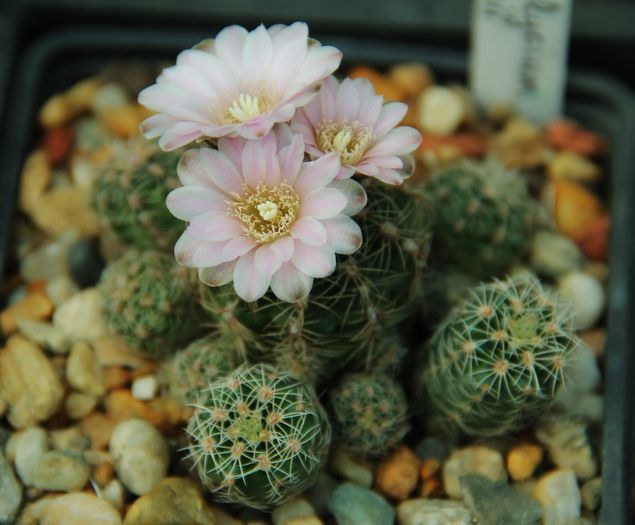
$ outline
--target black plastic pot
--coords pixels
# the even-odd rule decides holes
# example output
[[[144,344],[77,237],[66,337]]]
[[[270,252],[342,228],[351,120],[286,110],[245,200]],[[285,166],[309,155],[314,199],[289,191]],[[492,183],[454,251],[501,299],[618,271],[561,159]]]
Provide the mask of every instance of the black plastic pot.
[[[569,76],[566,113],[608,138],[610,145],[610,156],[608,165],[610,200],[613,228],[611,242],[611,275],[609,288],[607,363],[605,373],[605,412],[603,450],[603,503],[600,522],[604,525],[616,525],[629,523],[633,467],[625,458],[633,457],[635,449],[630,447],[631,424],[635,423],[630,375],[632,368],[629,329],[633,326],[635,239],[635,213],[632,206],[635,201],[635,152],[631,149],[635,141],[635,112],[631,93],[619,83],[598,74],[574,71]],[[0,160],[0,279],[5,267],[16,198],[16,190],[23,161],[36,136],[36,112],[46,98],[85,77],[98,72],[113,61],[139,59],[146,61],[173,60],[177,52],[215,33],[218,28],[210,27],[207,34],[199,34],[195,31],[168,31],[149,28],[77,27],[44,36],[34,43],[22,57],[12,83]],[[398,62],[413,61],[427,63],[443,79],[466,81],[466,55],[445,49],[334,34],[317,34],[318,39],[341,48],[348,63],[364,63],[382,67]]]

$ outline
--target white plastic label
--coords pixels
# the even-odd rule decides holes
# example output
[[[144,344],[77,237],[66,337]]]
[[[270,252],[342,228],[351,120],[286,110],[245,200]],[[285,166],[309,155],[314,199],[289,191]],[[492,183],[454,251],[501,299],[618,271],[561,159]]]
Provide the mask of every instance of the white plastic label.
[[[511,107],[536,123],[544,123],[553,118],[561,115],[566,77],[566,63],[572,0],[474,0],[472,27],[471,88],[477,102],[486,107],[503,105]]]

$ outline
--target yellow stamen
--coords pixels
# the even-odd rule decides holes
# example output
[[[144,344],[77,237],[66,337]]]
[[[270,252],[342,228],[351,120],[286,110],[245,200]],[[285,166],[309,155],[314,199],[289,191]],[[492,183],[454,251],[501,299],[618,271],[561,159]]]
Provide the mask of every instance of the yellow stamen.
[[[263,203],[258,205],[257,206],[260,215],[264,220],[269,221],[274,220],[278,213],[278,205],[270,200],[268,200]]]
[[[243,122],[257,116],[262,112],[258,97],[249,95],[245,93],[241,93],[238,98],[234,101],[228,109],[228,112],[234,121],[239,122]]]
[[[342,164],[348,166],[357,164],[361,159],[373,140],[372,134],[370,130],[361,126],[357,123],[348,124],[340,123],[325,122],[317,128],[317,144],[319,149],[323,152],[335,152],[339,153]]]

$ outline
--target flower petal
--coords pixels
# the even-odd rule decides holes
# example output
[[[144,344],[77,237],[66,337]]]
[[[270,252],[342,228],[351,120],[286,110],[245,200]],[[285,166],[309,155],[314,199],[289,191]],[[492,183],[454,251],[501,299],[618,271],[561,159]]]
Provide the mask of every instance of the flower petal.
[[[257,246],[255,242],[243,235],[235,237],[228,241],[224,247],[221,255],[224,261],[231,261],[239,257],[244,255],[249,251]]]
[[[265,294],[271,282],[271,277],[268,278],[261,275],[255,269],[255,250],[239,258],[235,267],[233,279],[235,291],[240,298],[248,302],[255,301]]]
[[[361,184],[351,179],[344,179],[342,180],[334,180],[329,186],[329,188],[334,188],[341,192],[347,198],[347,206],[340,213],[351,216],[360,212],[367,205],[367,195]]]
[[[320,222],[313,218],[314,217],[304,216],[298,219],[293,226],[290,232],[291,236],[295,239],[300,240],[307,244],[315,246],[323,245],[327,239],[326,231]]]
[[[337,92],[336,99],[336,111],[339,118],[344,119],[351,122],[357,120],[357,115],[360,108],[360,104],[359,94],[352,79],[346,78],[341,83]]]
[[[264,80],[271,64],[273,52],[273,46],[271,37],[262,23],[254,30],[248,33],[244,42],[242,58],[243,72],[243,81],[256,86]]]
[[[215,40],[215,53],[223,62],[236,78],[240,78],[242,71],[242,54],[244,45],[248,32],[243,27],[236,25],[232,25],[219,32]]]
[[[175,189],[168,194],[166,201],[166,205],[169,211],[177,218],[185,221],[189,221],[195,216],[202,213],[211,211],[218,212],[224,212],[227,207],[225,200],[221,194],[209,188],[192,186],[183,186]]]
[[[241,223],[237,220],[224,214],[215,212],[205,212],[192,218],[187,230],[193,237],[201,240],[215,242],[222,241],[226,241],[242,235],[243,231]]]
[[[295,189],[301,197],[310,193],[313,191],[324,187],[334,180],[340,168],[340,162],[339,155],[333,152],[323,156],[316,160],[303,163],[302,168],[299,174],[295,185]]]
[[[296,268],[291,262],[286,262],[273,276],[271,282],[271,289],[278,299],[288,302],[295,302],[305,298],[309,294],[313,284],[313,278],[306,275]]]
[[[272,250],[270,245],[266,244],[256,249],[254,259],[256,271],[263,277],[270,278],[280,267],[283,261],[278,257],[276,252]]]
[[[235,268],[237,261],[235,260],[224,263],[211,267],[201,268],[198,269],[198,278],[206,285],[214,287],[226,284],[232,281]]]
[[[399,155],[409,153],[417,148],[421,142],[422,138],[420,132],[414,128],[405,126],[401,126],[390,131],[383,137],[377,140],[373,146],[367,151],[364,157],[366,159],[376,156],[395,155]]]
[[[271,244],[271,248],[276,254],[280,260],[284,262],[288,261],[292,257],[294,249],[295,244],[293,238],[289,236],[278,239]]]
[[[186,150],[181,158],[177,167],[177,173],[181,182],[185,185],[209,187],[214,190],[220,190],[229,195],[233,193],[240,193],[243,179],[232,162],[221,152],[208,148]]]
[[[280,178],[293,186],[295,183],[301,168],[304,157],[304,142],[301,135],[296,134],[289,145],[282,148],[278,154],[280,167]]]
[[[300,241],[296,241],[294,253],[291,260],[298,270],[305,274],[315,278],[325,277],[333,273],[336,265],[336,259],[333,250],[329,247],[319,247],[311,246]]]
[[[225,242],[210,242],[199,239],[191,235],[188,228],[177,241],[174,248],[175,257],[178,263],[184,266],[191,267],[208,267],[217,265],[223,262],[221,255]]]
[[[265,156],[265,152],[261,142],[257,140],[250,140],[245,143],[242,153],[242,172],[245,180],[252,189],[256,189],[258,185],[265,177],[267,162]]]
[[[348,203],[346,196],[333,187],[319,189],[311,193],[302,200],[300,212],[302,216],[309,216],[318,219],[323,219],[330,218],[338,214],[344,210]]]
[[[399,102],[390,102],[383,105],[378,118],[373,127],[373,133],[378,137],[382,136],[396,126],[403,120],[408,108],[407,104]]]
[[[335,217],[321,222],[327,233],[327,243],[335,253],[344,254],[351,254],[357,251],[361,247],[363,238],[361,230],[358,224],[349,217],[343,215],[339,215]]]

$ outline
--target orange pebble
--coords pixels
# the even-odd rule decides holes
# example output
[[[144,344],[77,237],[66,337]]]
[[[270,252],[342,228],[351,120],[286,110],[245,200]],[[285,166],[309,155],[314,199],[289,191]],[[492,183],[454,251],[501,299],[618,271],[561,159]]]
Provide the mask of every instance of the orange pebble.
[[[378,491],[386,495],[399,501],[407,499],[417,485],[420,460],[407,446],[402,446],[380,463],[377,467],[375,479],[375,484]]]
[[[593,260],[608,261],[610,227],[611,221],[609,213],[598,217],[592,222],[582,231],[578,235],[575,240],[582,251],[587,257]]]
[[[112,366],[105,368],[104,377],[105,386],[109,390],[114,390],[126,387],[131,383],[132,375],[129,370],[123,367],[115,366]]]
[[[510,450],[507,456],[507,468],[512,479],[518,481],[523,481],[529,479],[533,474],[538,466],[542,462],[544,451],[539,445],[531,444],[522,444],[516,446]]]
[[[52,165],[59,165],[67,158],[74,141],[74,131],[69,127],[54,127],[48,129],[43,140],[43,147]]]
[[[351,78],[366,78],[371,82],[378,95],[383,95],[385,100],[393,100],[404,101],[407,97],[407,93],[401,86],[388,76],[383,74],[372,68],[365,66],[357,66],[348,73]]]
[[[421,497],[428,498],[432,496],[441,496],[443,493],[441,482],[436,477],[432,477],[424,480],[422,484],[420,493]]]
[[[553,181],[553,188],[555,191],[554,216],[559,229],[566,235],[574,239],[578,238],[593,223],[606,213],[603,204],[597,196],[580,185],[572,182],[564,181]]]
[[[108,111],[103,113],[100,117],[108,130],[113,133],[123,138],[129,138],[139,135],[139,124],[145,119],[147,114],[140,105],[127,105],[113,108]]]
[[[420,474],[423,479],[427,479],[433,477],[438,472],[440,467],[440,462],[436,459],[431,458],[423,460],[420,470]]]
[[[597,135],[589,131],[582,129],[573,122],[565,120],[558,120],[552,122],[547,128],[547,138],[550,145],[558,149],[572,151],[585,156],[592,156],[601,153],[605,150],[605,144],[603,139]]]
[[[79,427],[82,434],[90,439],[92,449],[97,450],[106,449],[116,422],[112,419],[101,412],[94,412],[80,420]]]
[[[47,295],[41,291],[30,293],[25,297],[7,307],[0,315],[0,327],[6,336],[15,332],[17,328],[16,321],[20,318],[25,318],[37,320],[42,320],[50,317],[54,309],[54,305]]]
[[[472,157],[480,157],[486,152],[486,144],[484,139],[479,135],[472,133],[457,133],[445,136],[441,136],[428,133],[424,133],[420,148],[422,151],[435,150],[442,148],[444,146],[453,146],[459,149],[464,155]]]
[[[114,475],[114,469],[111,463],[104,462],[97,465],[93,468],[92,476],[99,485],[103,488],[113,479]]]

